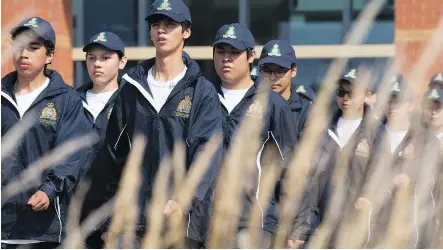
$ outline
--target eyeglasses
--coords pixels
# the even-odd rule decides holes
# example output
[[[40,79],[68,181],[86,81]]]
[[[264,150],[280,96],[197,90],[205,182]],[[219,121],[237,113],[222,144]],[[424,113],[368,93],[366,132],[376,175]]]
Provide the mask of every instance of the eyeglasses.
[[[348,95],[350,99],[351,97],[352,99],[353,93],[352,91],[347,91],[343,89],[336,89],[336,95],[339,97],[346,97],[344,96]]]
[[[265,77],[271,77],[273,73],[276,78],[281,78],[285,76],[286,74],[290,69],[282,71],[274,71],[270,69],[262,67],[260,70],[261,71],[261,75]]]

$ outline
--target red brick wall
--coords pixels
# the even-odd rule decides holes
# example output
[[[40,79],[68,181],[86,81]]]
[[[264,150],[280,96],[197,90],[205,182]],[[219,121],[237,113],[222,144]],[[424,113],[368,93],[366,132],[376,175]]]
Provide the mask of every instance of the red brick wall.
[[[411,69],[420,56],[427,43],[431,38],[438,24],[440,18],[443,17],[443,0],[396,0],[395,5],[395,41],[399,58],[404,58],[404,64],[400,67],[400,71],[406,75]],[[430,67],[427,70],[425,78],[420,82],[416,84],[415,89],[419,92],[425,91],[427,85],[432,74],[443,71],[443,53],[440,53],[436,62]]]
[[[49,68],[57,70],[62,76],[67,83],[72,85],[73,81],[72,41],[72,0],[1,0],[1,18],[2,40],[2,46],[1,50],[2,56],[2,64],[1,73],[2,77],[8,73],[14,70],[10,52],[10,36],[9,31],[21,21],[26,18],[33,16],[39,16],[49,21],[52,25],[56,34],[56,40],[55,59]]]

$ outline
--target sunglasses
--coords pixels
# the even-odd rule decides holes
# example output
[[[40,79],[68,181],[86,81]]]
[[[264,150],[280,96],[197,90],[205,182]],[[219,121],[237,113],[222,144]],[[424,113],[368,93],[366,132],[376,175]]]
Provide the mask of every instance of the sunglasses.
[[[353,95],[353,92],[351,91],[347,91],[343,89],[336,89],[336,95],[339,97],[345,97],[347,94],[351,99]]]

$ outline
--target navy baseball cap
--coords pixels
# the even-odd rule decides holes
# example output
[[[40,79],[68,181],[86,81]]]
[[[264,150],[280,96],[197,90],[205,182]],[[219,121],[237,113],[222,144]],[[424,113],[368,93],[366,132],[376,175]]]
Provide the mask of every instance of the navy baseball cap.
[[[44,19],[40,17],[31,17],[24,20],[17,26],[10,31],[10,35],[14,36],[19,32],[26,29],[30,29],[32,30],[45,41],[50,41],[55,48],[56,42],[56,37],[55,32],[53,28],[49,22]]]
[[[255,41],[252,34],[248,28],[238,23],[231,24],[225,25],[218,30],[216,34],[215,39],[212,45],[213,47],[219,44],[227,44],[239,50],[254,49],[255,45]]]
[[[116,51],[118,54],[119,52],[122,57],[125,53],[125,50],[123,41],[115,34],[111,32],[101,32],[97,34],[96,34],[89,39],[88,43],[84,46],[83,51],[86,52],[94,45],[100,45],[110,50]]]
[[[443,103],[443,89],[439,89],[435,88],[428,90],[425,94],[425,98],[430,101],[434,101],[438,102]]]
[[[443,72],[439,72],[441,73],[436,74],[432,77],[430,82],[429,87],[434,88],[434,87],[443,89]]]
[[[403,76],[400,75],[393,78],[390,83],[392,86],[390,92],[391,90],[391,95],[394,96],[401,97],[402,99],[411,100],[413,99],[413,94],[412,90],[411,90],[403,77]]]
[[[266,43],[262,50],[258,64],[260,66],[264,64],[276,64],[284,68],[291,68],[292,64],[296,64],[296,58],[295,51],[289,41],[285,40],[273,40],[267,43]]]
[[[181,0],[157,0],[152,3],[148,15],[145,19],[150,23],[152,22],[152,18],[156,15],[163,15],[168,17],[177,22],[182,23],[186,21],[190,22],[192,25],[191,15],[190,11],[187,5]]]
[[[346,73],[342,75],[339,79],[338,83],[345,81],[349,82],[351,84],[355,84],[357,81],[357,70],[355,69],[351,69]]]
[[[296,87],[296,90],[294,91],[304,98],[309,100],[310,101],[315,101],[316,97],[316,95],[313,90],[309,86],[303,85],[299,85],[300,86]]]

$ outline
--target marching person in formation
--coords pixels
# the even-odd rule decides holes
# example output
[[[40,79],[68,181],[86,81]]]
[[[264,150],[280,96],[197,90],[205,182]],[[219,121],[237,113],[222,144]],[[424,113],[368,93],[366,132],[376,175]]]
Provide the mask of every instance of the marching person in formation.
[[[254,187],[246,187],[247,191],[244,196],[242,213],[240,217],[238,238],[232,247],[241,248],[245,247],[244,237],[248,226],[248,216],[251,211],[253,200],[258,200],[260,182],[262,170],[268,164],[264,157],[271,150],[281,163],[289,155],[297,140],[294,132],[290,108],[282,97],[268,89],[260,90],[260,76],[255,82],[251,78],[250,71],[255,55],[255,44],[254,37],[248,29],[238,23],[223,25],[217,32],[213,43],[214,65],[221,82],[216,85],[222,106],[223,116],[224,149],[226,153],[235,139],[235,133],[239,125],[245,116],[264,117],[264,123],[260,138],[262,151],[258,152],[257,168],[253,177],[246,177],[257,179],[259,183],[254,183]],[[274,195],[271,200],[267,211],[262,211],[262,216],[260,224],[257,228],[260,232],[260,248],[271,248],[271,241],[276,231],[279,220],[277,202],[278,196]],[[268,97],[268,102],[266,110],[260,100],[256,98],[262,90]]]
[[[403,77],[399,76],[391,82],[392,86],[385,114],[384,125],[379,126],[374,142],[374,149],[371,154],[371,159],[367,171],[365,185],[360,200],[369,200],[377,214],[372,215],[371,221],[371,235],[369,247],[380,247],[387,246],[388,224],[397,213],[393,213],[395,199],[403,193],[407,196],[405,202],[402,206],[402,211],[410,218],[403,222],[407,226],[402,229],[406,239],[405,246],[419,248],[423,247],[425,236],[422,229],[421,219],[426,217],[428,208],[424,208],[419,199],[419,195],[426,195],[428,204],[432,202],[431,190],[423,194],[424,181],[429,184],[429,179],[425,175],[434,170],[435,161],[438,153],[438,146],[436,138],[427,130],[423,128],[419,118],[414,114],[414,94]],[[432,172],[429,176],[433,176]]]
[[[334,228],[340,228],[344,222],[349,221],[361,209],[369,206],[370,202],[366,199],[358,199],[362,189],[370,153],[373,147],[373,142],[376,132],[377,124],[369,114],[369,109],[365,103],[365,95],[368,87],[359,79],[357,69],[352,69],[339,79],[336,92],[339,109],[333,116],[329,128],[325,133],[313,161],[312,176],[313,187],[312,191],[315,195],[310,219],[314,220],[313,224],[320,224],[328,219],[332,224]],[[335,230],[327,244],[328,248],[333,248],[338,245],[337,230]]]
[[[297,73],[297,68],[295,51],[289,42],[285,40],[273,40],[266,43],[262,51],[258,65],[260,68],[260,75],[266,83],[271,84],[272,90],[280,95],[288,102],[293,118],[291,129],[294,129],[293,134],[297,135],[297,140],[301,139],[302,135],[310,108],[310,102],[300,96],[296,85],[291,85],[291,79],[295,77]],[[308,208],[301,208],[301,216],[296,216],[294,222],[291,236],[288,242],[291,247],[298,248],[307,240],[309,235],[313,229],[313,225],[306,224],[306,218],[301,218],[303,214]],[[302,205],[310,207],[309,197],[305,197],[302,201]],[[306,195],[311,192],[307,190]]]
[[[137,235],[142,236],[145,230],[146,221],[145,210],[146,204],[151,201],[155,177],[160,165],[161,160],[167,155],[172,155],[175,143],[186,142],[186,170],[190,171],[190,167],[211,137],[215,134],[222,132],[222,120],[221,109],[216,91],[212,83],[202,76],[201,70],[197,63],[188,56],[183,56],[183,49],[185,42],[191,35],[191,15],[189,10],[182,0],[156,0],[151,6],[148,15],[145,20],[149,23],[150,36],[156,51],[156,57],[142,62],[130,70],[122,77],[123,85],[116,99],[108,124],[104,148],[96,158],[97,164],[107,164],[111,162],[109,171],[114,174],[114,178],[109,178],[108,189],[106,194],[109,198],[116,192],[122,169],[129,153],[134,136],[142,133],[148,140],[142,164],[142,182],[138,207],[140,220]],[[191,205],[179,204],[176,197],[171,196],[164,208],[164,213],[168,216],[176,216],[185,220],[185,229],[189,248],[199,247],[206,239],[208,232],[209,208],[212,192],[212,184],[220,164],[221,152],[219,150],[198,186]],[[169,186],[169,190],[172,194],[173,187]]]
[[[33,125],[19,142],[16,150],[2,161],[2,188],[15,181],[32,164],[62,144],[86,133],[86,123],[81,100],[73,88],[66,84],[60,75],[55,71],[46,68],[53,61],[56,42],[55,32],[49,22],[39,17],[32,17],[24,20],[10,32],[12,36],[13,63],[16,70],[2,78],[1,101],[2,110],[1,115],[2,131],[2,137],[8,134],[13,126],[23,118],[35,115],[35,120]],[[29,244],[34,248],[55,248],[61,243],[65,236],[65,224],[69,198],[79,176],[86,150],[79,150],[39,175],[38,184],[16,195],[5,202],[2,206],[2,231],[1,236],[2,248],[15,248],[21,244]]]
[[[113,108],[114,102],[123,84],[120,84],[118,77],[119,71],[125,67],[127,60],[125,56],[125,50],[123,42],[116,34],[109,32],[101,32],[89,38],[90,39],[83,49],[86,54],[86,65],[91,81],[79,87],[77,91],[80,95],[83,101],[84,112],[87,119],[88,131],[95,131],[100,137],[99,142],[92,146],[89,153],[88,158],[89,163],[85,165],[80,176],[83,177],[86,173],[86,179],[89,179],[92,186],[86,196],[83,205],[81,219],[82,221],[88,215],[108,200],[103,195],[107,182],[107,164],[100,164],[90,165],[103,146],[106,134],[107,125]],[[96,230],[90,235],[86,241],[87,248],[103,248],[104,241],[101,238],[101,230]]]

